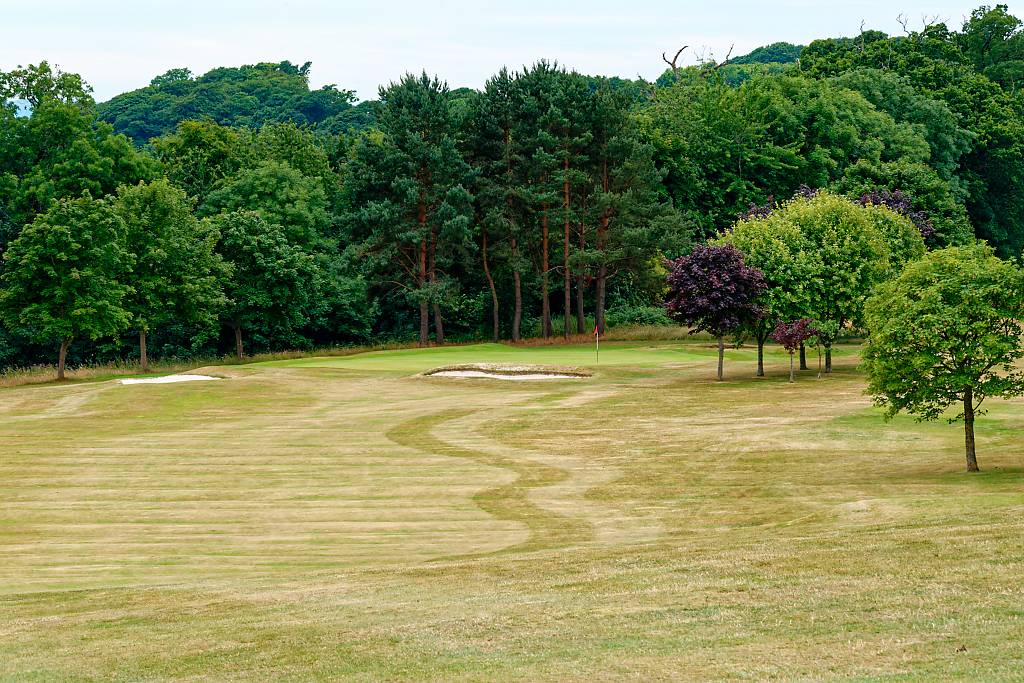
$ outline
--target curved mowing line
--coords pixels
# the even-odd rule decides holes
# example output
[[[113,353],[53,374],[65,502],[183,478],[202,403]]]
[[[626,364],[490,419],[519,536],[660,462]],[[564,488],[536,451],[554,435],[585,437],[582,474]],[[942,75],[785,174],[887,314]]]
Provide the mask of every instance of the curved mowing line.
[[[555,467],[474,450],[451,444],[435,436],[432,430],[445,422],[462,418],[478,411],[459,409],[445,411],[408,420],[386,432],[386,437],[396,444],[433,454],[471,459],[482,464],[511,470],[518,475],[517,479],[507,484],[482,490],[471,498],[480,508],[499,519],[520,522],[528,528],[530,536],[526,541],[500,550],[480,553],[469,553],[459,557],[468,557],[556,548],[589,540],[594,535],[590,525],[585,521],[555,514],[539,507],[529,500],[528,493],[532,489],[546,486],[566,480],[570,474]]]

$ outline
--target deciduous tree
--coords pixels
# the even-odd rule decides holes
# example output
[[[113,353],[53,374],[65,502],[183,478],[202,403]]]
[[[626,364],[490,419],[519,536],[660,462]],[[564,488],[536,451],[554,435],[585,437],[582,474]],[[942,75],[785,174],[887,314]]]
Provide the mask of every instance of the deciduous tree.
[[[762,313],[757,302],[766,288],[763,275],[756,269],[745,264],[742,253],[731,245],[697,245],[691,254],[673,261],[667,278],[668,286],[666,305],[670,315],[679,322],[690,327],[690,332],[708,331],[718,340],[718,381],[723,380],[724,350],[724,338]]]
[[[803,318],[792,322],[779,321],[776,326],[771,336],[772,340],[783,346],[788,353],[790,362],[789,373],[789,383],[794,382],[794,353],[808,340],[818,334],[811,319]]]
[[[787,221],[784,210],[742,219],[719,239],[717,243],[733,245],[743,254],[744,263],[758,269],[764,277],[766,288],[758,303],[762,314],[749,321],[750,331],[757,344],[757,377],[764,376],[763,350],[766,341],[782,320],[791,320],[806,314],[810,309],[813,289],[814,261],[809,242],[797,226]]]
[[[243,330],[258,323],[262,327],[276,327],[286,332],[305,321],[309,305],[317,300],[319,276],[314,257],[289,243],[284,229],[279,225],[269,223],[255,212],[233,212],[216,216],[212,221],[220,239],[218,251],[230,266],[230,274],[223,283],[228,301],[223,318],[233,331],[237,357],[244,357]]]
[[[1017,396],[1024,392],[1024,375],[1017,363],[1024,355],[1021,318],[1024,307],[1024,275],[1014,264],[998,259],[987,246],[945,248],[908,265],[898,278],[881,285],[866,304],[865,317],[869,335],[863,355],[869,390],[878,405],[885,407],[888,417],[905,410],[921,420],[936,420],[952,406],[960,405],[960,412],[949,421],[964,420],[967,471],[978,471],[974,431],[975,419],[985,398]]]
[[[132,314],[132,323],[139,334],[140,362],[143,373],[148,371],[147,335],[151,330],[172,320],[212,326],[216,321],[217,313],[226,301],[221,289],[222,260],[215,250],[219,235],[206,223],[202,223],[193,215],[193,203],[182,190],[173,186],[166,179],[119,188],[115,209],[126,225],[126,247],[135,265],[131,280],[132,290],[125,301],[125,308]]]
[[[59,381],[65,379],[65,363],[68,347],[75,338],[86,337],[93,339],[115,335],[127,328],[133,318],[124,303],[133,289],[123,282],[131,270],[131,257],[125,247],[125,225],[109,201],[85,197],[59,200],[46,212],[37,216],[10,245],[4,256],[5,264],[0,291],[0,312],[8,326],[41,343],[57,342],[60,346],[57,369]]]

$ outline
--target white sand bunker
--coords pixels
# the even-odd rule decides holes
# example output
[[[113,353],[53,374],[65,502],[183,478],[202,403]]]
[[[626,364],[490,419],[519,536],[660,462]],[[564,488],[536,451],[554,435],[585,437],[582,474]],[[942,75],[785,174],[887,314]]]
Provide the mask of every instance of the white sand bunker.
[[[220,380],[222,378],[203,375],[187,374],[176,374],[172,375],[151,378],[133,379],[124,379],[120,380],[120,384],[161,384],[181,382]]]
[[[531,365],[527,366],[476,364],[449,366],[426,371],[422,375],[433,377],[480,378],[514,381],[526,381],[560,379],[583,379],[590,376],[590,372],[577,368],[567,368]]]

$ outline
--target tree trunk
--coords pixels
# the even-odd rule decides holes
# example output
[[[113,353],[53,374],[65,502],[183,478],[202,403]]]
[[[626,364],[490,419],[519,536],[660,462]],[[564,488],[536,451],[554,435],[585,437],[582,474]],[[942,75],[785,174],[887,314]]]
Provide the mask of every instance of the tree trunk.
[[[964,414],[965,436],[965,443],[967,467],[967,472],[977,472],[979,469],[976,457],[975,437],[974,430],[975,412],[973,404],[973,387],[967,386],[964,393]]]
[[[794,354],[791,350],[789,354],[790,358],[790,369],[789,382],[792,383],[794,382]]]
[[[57,377],[58,381],[63,381],[65,377],[66,356],[68,348],[73,338],[69,336],[63,339],[60,346],[57,373],[58,371]]]
[[[581,335],[586,333],[585,324],[584,302],[586,285],[586,274],[581,272],[577,276],[576,309],[576,333]],[[579,225],[580,229],[579,236],[579,248],[581,254],[585,252],[586,246],[586,229],[585,222],[581,221]]]
[[[576,297],[576,332],[581,335],[586,333],[585,326],[584,301],[585,276],[581,274],[577,276]]]
[[[240,324],[235,324],[233,328],[235,338],[236,352],[237,358],[240,360],[244,358],[244,353],[242,337],[242,332]]]
[[[551,314],[549,290],[549,225],[547,213],[547,208],[545,205],[541,220],[542,222],[542,336],[546,339],[550,337],[552,332],[551,321]]]
[[[757,344],[757,366],[756,377],[765,377],[764,368],[764,346],[767,336],[767,331],[762,332],[758,332],[756,336]]]
[[[718,342],[718,360],[717,377],[718,381],[723,381],[724,361],[724,353],[725,345],[723,336],[719,336],[717,340]]]
[[[601,265],[599,266],[596,286],[595,321],[599,335],[605,335],[605,308],[608,271],[607,263],[603,257],[607,244],[610,221],[610,216],[606,208],[602,213],[597,229],[597,237],[596,244],[598,251],[602,254]],[[603,159],[602,168],[602,190],[608,193],[610,180],[607,159]]]
[[[564,213],[564,236],[563,245],[564,249],[563,260],[564,315],[563,332],[563,338],[567,340],[570,336],[571,316],[572,318],[571,307],[572,281],[569,263],[570,235],[570,185],[568,177],[569,163],[567,158],[564,163],[563,193]]]
[[[420,300],[419,305],[420,326],[419,333],[419,346],[427,346],[429,342],[429,303],[425,298]]]
[[[428,261],[429,277],[429,281],[431,288],[431,300],[434,319],[436,338],[437,345],[444,345],[444,337],[443,322],[437,298],[438,294],[436,286],[436,250],[437,236],[436,232],[432,229],[430,235],[429,257]]]
[[[437,344],[442,345],[445,343],[443,324],[442,316],[440,310],[439,305],[435,300],[432,304],[434,319],[436,339]]]
[[[799,348],[799,370],[808,370],[806,355],[806,347],[802,341]]]
[[[426,346],[429,341],[429,309],[428,302],[423,291],[422,291],[427,281],[427,243],[425,238],[420,241],[419,260],[420,271],[418,280],[420,300],[419,304],[420,312],[420,327],[419,342],[420,346]]]
[[[140,353],[140,371],[144,373],[149,373],[149,366],[147,348],[147,333],[145,329],[140,329],[139,335]]]
[[[488,248],[487,234],[486,230],[482,230],[482,249],[483,267],[491,295],[492,301],[492,341],[498,342],[500,335],[499,301],[496,292],[495,282],[489,268],[487,246]]]
[[[510,223],[510,238],[514,292],[514,313],[511,333],[513,342],[519,342],[521,336],[522,302],[521,277],[520,272],[518,245],[515,235],[515,229],[512,224],[514,211],[512,195],[506,194],[507,219]],[[513,186],[513,158],[510,152],[511,148],[511,125],[504,127],[504,152],[506,163],[506,191]]]
[[[521,277],[519,269],[517,242],[514,237],[511,242],[513,261],[513,268],[512,268],[514,292],[514,312],[512,328],[512,342],[518,342],[521,338],[521,326],[523,306],[522,296]]]
[[[421,194],[417,207],[417,221],[419,225],[420,234],[418,286],[420,290],[420,331],[419,346],[426,346],[429,342],[429,320],[428,301],[423,290],[432,272],[428,269],[428,247],[426,229],[427,218],[425,202],[421,190]]]
[[[828,374],[832,372],[832,365],[831,344],[825,346],[825,373]]]

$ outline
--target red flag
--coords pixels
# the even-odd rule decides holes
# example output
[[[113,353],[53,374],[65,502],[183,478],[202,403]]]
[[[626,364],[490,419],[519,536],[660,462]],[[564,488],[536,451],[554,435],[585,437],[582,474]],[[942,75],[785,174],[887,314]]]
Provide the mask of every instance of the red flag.
[[[596,336],[597,334],[598,336],[599,330],[596,324],[594,330],[592,334]]]

